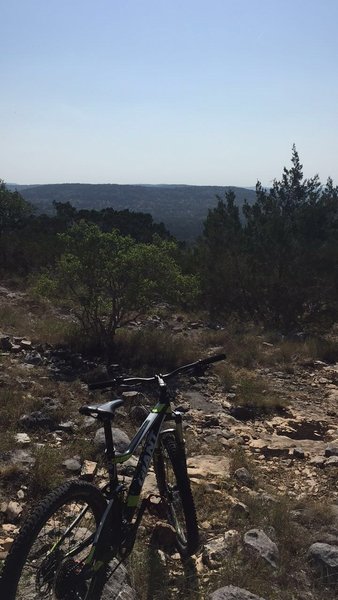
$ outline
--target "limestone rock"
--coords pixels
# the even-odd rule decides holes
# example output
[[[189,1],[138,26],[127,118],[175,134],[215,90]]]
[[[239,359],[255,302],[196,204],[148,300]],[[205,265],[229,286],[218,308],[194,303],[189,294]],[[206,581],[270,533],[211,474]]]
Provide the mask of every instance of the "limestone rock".
[[[91,480],[94,478],[97,468],[97,463],[93,461],[85,460],[82,466],[81,473],[81,477],[87,480]]]
[[[338,467],[338,456],[330,456],[324,463],[324,468]]]
[[[7,537],[6,539],[0,540],[0,544],[4,551],[7,552],[9,551],[14,541],[14,538]]]
[[[7,518],[10,522],[14,522],[19,518],[21,514],[23,509],[22,505],[17,502],[13,501],[10,501],[7,506],[6,510],[6,514]]]
[[[32,350],[32,351],[26,354],[24,361],[25,363],[33,365],[40,365],[43,363],[43,359],[40,353],[34,350]],[[21,347],[19,345],[19,347],[21,351]]]
[[[15,435],[15,439],[18,445],[25,446],[30,444],[31,442],[31,440],[27,433],[18,433]]]
[[[279,554],[277,546],[265,533],[262,529],[252,529],[245,533],[244,538],[244,544],[255,551],[257,553],[272,566],[276,568],[277,566]]]
[[[77,428],[73,421],[66,421],[68,422],[63,422],[58,425],[58,429],[65,432],[70,434],[74,432]]]
[[[19,468],[26,469],[34,465],[35,463],[35,459],[32,455],[30,451],[21,449],[17,449],[13,450],[10,455],[10,462],[18,466]]]
[[[309,558],[313,563],[321,572],[323,577],[331,583],[335,583],[338,582],[338,546],[335,546],[325,543],[318,542],[311,545],[309,549]]]
[[[208,600],[263,600],[265,598],[259,597],[244,589],[234,586],[230,585],[219,589],[214,592],[209,596]]]
[[[228,519],[227,521],[229,525],[236,523],[239,519],[247,518],[249,515],[249,510],[247,505],[237,500],[234,500],[231,504],[230,511],[229,509]]]
[[[211,568],[216,568],[226,555],[230,553],[239,538],[239,532],[236,530],[229,530],[222,535],[210,540],[204,545],[202,557],[204,564]]]
[[[47,429],[51,431],[56,429],[57,425],[55,419],[41,411],[33,411],[32,413],[23,415],[19,420],[19,425],[23,427],[24,429],[28,430],[32,430]]]
[[[188,466],[188,475],[194,478],[207,480],[214,477],[219,478],[229,475],[230,462],[228,457],[216,455],[198,455],[193,457],[188,458],[187,464]]]
[[[31,349],[32,345],[32,343],[31,341],[26,339],[23,339],[20,341],[20,345],[22,349],[26,350]]]
[[[66,460],[62,463],[65,468],[69,471],[73,473],[80,473],[81,469],[81,464],[77,458],[71,458]]]
[[[334,456],[338,456],[338,440],[333,440],[325,449],[325,456],[328,457]]]
[[[236,470],[234,474],[235,478],[243,485],[247,487],[252,487],[254,484],[254,479],[252,475],[250,473],[247,468],[243,467],[241,467]]]
[[[113,440],[116,451],[122,454],[130,444],[130,440],[125,432],[118,428],[112,428]],[[98,450],[104,450],[106,446],[105,441],[104,429],[102,428],[97,430],[94,440],[94,443]]]

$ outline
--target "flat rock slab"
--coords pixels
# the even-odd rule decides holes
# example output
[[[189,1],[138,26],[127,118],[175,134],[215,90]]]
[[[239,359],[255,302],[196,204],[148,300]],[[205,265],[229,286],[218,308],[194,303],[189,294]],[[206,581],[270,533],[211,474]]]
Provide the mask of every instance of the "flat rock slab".
[[[265,600],[263,597],[259,597],[244,589],[234,586],[230,585],[219,589],[214,592],[209,596],[209,600]]]
[[[277,434],[298,440],[312,440],[316,441],[323,440],[330,424],[327,421],[315,419],[293,418],[286,419],[281,417],[275,417],[267,423],[269,426],[273,427]]]
[[[199,455],[188,458],[187,463],[189,477],[207,480],[217,478],[221,478],[225,476],[229,476],[230,462],[228,457],[216,455]]]
[[[184,400],[189,402],[192,409],[201,410],[206,413],[220,413],[220,406],[216,403],[214,403],[208,399],[205,395],[198,391],[192,390],[182,392],[182,396]]]
[[[249,447],[253,450],[258,451],[266,456],[282,456],[287,457],[296,449],[300,449],[310,456],[315,456],[324,455],[325,446],[326,446],[325,442],[321,441],[308,440],[304,439],[300,440],[295,440],[285,436],[271,434],[273,435],[263,435],[261,439],[253,440],[249,442]]]

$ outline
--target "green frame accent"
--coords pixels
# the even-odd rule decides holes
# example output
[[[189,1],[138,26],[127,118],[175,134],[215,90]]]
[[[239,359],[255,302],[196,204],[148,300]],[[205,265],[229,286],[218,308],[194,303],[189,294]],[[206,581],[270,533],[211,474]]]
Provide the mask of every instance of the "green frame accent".
[[[129,495],[127,499],[127,506],[130,507],[135,507],[137,506],[139,501],[140,495]]]

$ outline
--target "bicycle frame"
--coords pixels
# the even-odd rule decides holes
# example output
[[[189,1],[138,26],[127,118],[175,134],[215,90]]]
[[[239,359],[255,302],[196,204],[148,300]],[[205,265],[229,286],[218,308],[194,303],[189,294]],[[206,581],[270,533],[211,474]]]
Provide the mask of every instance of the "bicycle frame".
[[[177,411],[172,411],[166,392],[166,384],[159,376],[160,392],[160,400],[151,411],[142,424],[124,453],[115,453],[111,428],[111,420],[108,418],[103,421],[106,440],[106,456],[108,465],[109,483],[106,487],[109,491],[109,500],[103,517],[95,535],[91,551],[86,562],[94,571],[98,570],[105,562],[107,547],[113,548],[115,554],[120,550],[122,543],[126,541],[128,553],[132,549],[138,527],[145,509],[145,499],[139,510],[136,520],[133,522],[136,510],[139,505],[141,491],[155,451],[158,449],[158,443],[164,421],[174,419],[176,424],[175,428],[166,429],[165,432],[171,431],[175,432],[179,443],[183,443],[182,415]],[[121,497],[125,487],[118,481],[117,465],[126,462],[134,453],[144,440],[144,446],[140,456],[130,485],[125,498]],[[126,532],[130,534],[130,540],[124,538]],[[113,525],[115,530],[111,531]]]

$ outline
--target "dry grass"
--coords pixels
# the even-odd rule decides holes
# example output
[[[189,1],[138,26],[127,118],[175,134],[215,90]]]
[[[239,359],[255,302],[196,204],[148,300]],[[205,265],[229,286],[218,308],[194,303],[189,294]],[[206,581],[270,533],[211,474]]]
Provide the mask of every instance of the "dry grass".
[[[31,398],[26,402],[22,391],[11,389],[5,387],[0,389],[0,423],[1,431],[5,432],[16,428],[18,420],[24,411],[24,407],[31,404]]]
[[[237,522],[232,523],[232,527],[238,530],[242,535],[251,528],[262,528],[278,546],[279,554],[278,569],[273,569],[263,561],[244,549],[241,543],[223,563],[218,571],[210,574],[207,590],[211,591],[222,586],[233,585],[243,588],[259,596],[273,600],[303,600],[305,588],[313,594],[305,597],[315,600],[332,600],[336,597],[334,589],[326,587],[325,582],[317,580],[315,587],[310,583],[313,579],[313,574],[307,560],[307,552],[311,542],[313,531],[294,519],[294,504],[285,497],[279,497],[273,502],[262,504],[262,500],[259,496],[255,497],[248,495],[240,498],[249,507],[249,516],[244,520],[239,516]]]
[[[64,475],[61,468],[62,458],[62,453],[60,449],[49,447],[45,445],[36,449],[34,454],[35,462],[33,469],[31,469],[30,476],[28,482],[28,492],[30,497],[35,500],[42,498],[52,489],[61,483],[64,478]]]
[[[115,355],[122,364],[128,366],[133,369],[137,369],[142,372],[169,371],[182,364],[188,363],[199,358],[198,350],[190,341],[183,337],[175,336],[169,332],[157,329],[146,328],[139,330],[121,330],[117,332],[114,344]]]
[[[286,401],[282,398],[280,394],[271,389],[269,385],[262,379],[244,370],[238,372],[236,387],[236,396],[233,400],[234,404],[241,406],[252,407],[264,411],[285,409]]]
[[[203,600],[204,597],[199,589],[199,581],[193,560],[183,562],[173,559],[167,554],[160,553],[155,539],[140,534],[137,539],[135,546],[127,565],[132,587],[137,590],[137,596],[138,600],[177,600],[177,598],[181,598],[185,600]]]
[[[28,338],[35,342],[41,342],[56,345],[71,342],[77,334],[74,330],[75,326],[71,319],[56,314],[52,305],[42,301],[30,302],[27,300],[22,300],[16,304],[0,304],[0,329],[9,334]]]

